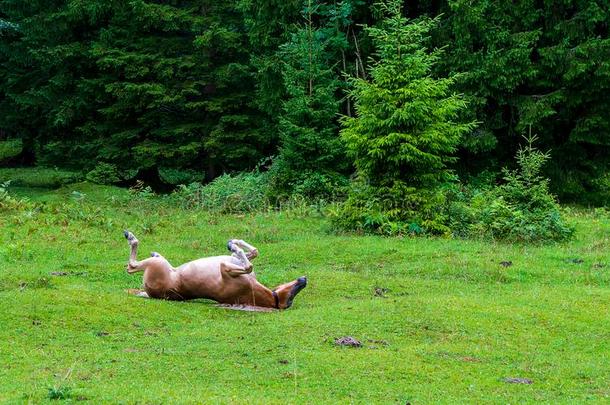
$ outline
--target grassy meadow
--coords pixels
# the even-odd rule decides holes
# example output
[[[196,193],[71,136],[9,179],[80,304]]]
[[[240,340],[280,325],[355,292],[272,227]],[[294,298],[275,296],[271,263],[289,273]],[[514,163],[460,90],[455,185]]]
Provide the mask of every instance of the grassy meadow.
[[[123,189],[76,182],[53,190],[17,185],[10,192],[38,203],[35,208],[0,211],[0,403],[80,402],[141,404],[243,403],[398,403],[608,403],[610,399],[610,216],[607,210],[570,209],[568,215],[577,228],[575,238],[569,243],[536,246],[437,238],[393,238],[332,234],[324,218],[306,209],[232,216],[189,210],[154,196],[134,195]],[[217,307],[210,301],[173,302],[136,298],[125,291],[141,287],[141,274],[130,276],[124,270],[129,253],[122,229],[131,229],[140,240],[140,257],[157,250],[175,265],[201,256],[223,254],[228,238],[243,238],[259,248],[260,256],[254,263],[259,281],[270,287],[307,274],[310,283],[288,311],[267,313],[235,311]],[[359,348],[337,346],[333,340],[350,335],[363,343]]]

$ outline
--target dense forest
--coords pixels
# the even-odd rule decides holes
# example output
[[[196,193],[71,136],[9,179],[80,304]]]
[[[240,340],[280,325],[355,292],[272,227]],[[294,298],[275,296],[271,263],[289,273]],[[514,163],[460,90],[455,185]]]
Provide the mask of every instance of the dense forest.
[[[212,180],[222,174],[258,169],[273,173],[273,185],[278,194],[323,194],[347,184],[355,171],[379,192],[415,195],[457,177],[468,183],[487,178],[499,179],[502,168],[516,168],[515,156],[528,133],[538,135],[534,147],[548,154],[542,169],[551,189],[561,201],[606,204],[610,197],[610,13],[609,0],[503,1],[481,0],[425,0],[377,2],[354,0],[239,0],[223,2],[208,0],[1,0],[0,5],[0,143],[17,146],[18,153],[0,158],[5,165],[36,165],[80,170],[103,181],[120,183],[139,178],[155,184],[176,184]]]

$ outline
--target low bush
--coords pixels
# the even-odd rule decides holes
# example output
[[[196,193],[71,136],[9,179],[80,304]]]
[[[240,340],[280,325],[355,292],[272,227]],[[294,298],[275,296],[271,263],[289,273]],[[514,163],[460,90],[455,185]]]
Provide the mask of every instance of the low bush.
[[[0,183],[0,210],[15,210],[28,209],[32,207],[32,204],[27,200],[18,198],[11,195],[8,190],[9,186],[11,182],[9,180],[4,182]]]
[[[13,140],[0,141],[0,163],[4,163],[16,157],[21,153],[23,148],[22,141],[19,139],[11,139]]]
[[[374,187],[359,179],[353,185],[348,198],[344,203],[331,207],[328,211],[332,226],[337,229],[350,230],[367,233],[376,233],[385,235],[426,234],[446,235],[450,234],[450,228],[446,225],[447,221],[446,214],[440,207],[445,206],[445,197],[441,190],[427,190],[410,187],[395,181],[393,187]]]
[[[86,179],[91,182],[97,184],[101,184],[106,185],[118,183],[121,179],[118,169],[115,165],[103,162],[99,162],[93,169],[86,174]]]
[[[274,201],[279,202],[289,199],[296,195],[312,201],[324,200],[325,201],[333,201],[344,197],[348,190],[349,180],[346,176],[338,172],[333,171],[297,170],[290,166],[283,157],[274,158],[267,174],[267,178],[269,185],[269,193]]]
[[[540,242],[568,240],[575,229],[563,219],[558,202],[549,189],[549,180],[540,175],[542,167],[550,157],[549,153],[544,153],[531,146],[535,138],[529,138],[527,145],[519,150],[516,157],[518,168],[514,170],[503,169],[502,183],[496,186],[486,181],[474,182],[468,187],[458,182],[443,185],[435,190],[420,190],[412,188],[395,186],[391,189],[374,188],[361,181],[354,183],[349,198],[328,211],[334,229],[389,235],[438,234],[469,238],[487,238],[518,242]],[[494,177],[488,176],[488,181]]]
[[[43,168],[38,167],[34,168],[4,168],[0,169],[0,182],[11,181],[12,186],[39,188],[58,188],[65,185],[75,183],[83,180],[83,176],[78,172],[69,171],[50,168]]]
[[[182,185],[171,195],[185,207],[203,209],[223,213],[235,213],[261,211],[268,210],[271,206],[268,190],[267,174],[256,171],[233,175],[226,174],[217,178],[209,184],[193,183],[189,185]]]
[[[204,173],[193,170],[182,170],[171,168],[159,168],[158,171],[160,179],[165,183],[171,185],[190,184],[203,181]]]
[[[494,188],[462,190],[451,190],[447,193],[448,197],[447,208],[450,227],[455,235],[469,237],[481,236],[504,240],[526,242],[569,240],[573,233],[573,227],[563,220],[558,202],[549,189],[549,180],[540,175],[542,167],[549,159],[551,155],[542,152],[533,147],[534,138],[529,138],[526,146],[519,149],[516,158],[518,166],[516,170],[503,169],[503,183]]]

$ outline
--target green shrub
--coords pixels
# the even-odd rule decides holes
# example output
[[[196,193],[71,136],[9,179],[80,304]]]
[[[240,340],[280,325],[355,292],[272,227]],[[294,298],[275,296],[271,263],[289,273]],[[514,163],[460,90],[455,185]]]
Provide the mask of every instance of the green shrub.
[[[48,388],[48,393],[47,395],[48,399],[53,400],[64,400],[72,398],[71,387],[60,386],[58,387],[52,387]]]
[[[16,157],[21,153],[23,148],[22,141],[19,139],[14,139],[12,140],[0,141],[0,163],[6,162],[11,159]]]
[[[204,177],[204,173],[193,170],[182,170],[171,168],[159,168],[158,170],[160,179],[167,184],[173,185],[188,184],[202,181]]]
[[[178,200],[185,208],[196,208],[225,213],[235,213],[261,211],[269,209],[271,205],[268,195],[268,183],[266,174],[255,171],[232,175],[226,174],[219,177],[207,185],[203,185],[199,183],[193,183],[189,185],[181,185],[172,197]]]
[[[328,213],[333,227],[337,229],[355,230],[361,232],[387,235],[422,234],[430,234],[445,235],[450,233],[450,229],[446,225],[447,220],[445,212],[439,208],[445,206],[445,197],[440,189],[434,190],[417,189],[395,181],[392,187],[373,187],[360,180],[353,183],[349,196],[345,202],[329,209]]]
[[[120,173],[115,165],[104,162],[99,162],[93,170],[89,171],[86,175],[87,180],[93,183],[107,185],[111,184],[118,183],[121,179]]]
[[[317,201],[321,200],[330,201],[336,200],[345,195],[348,190],[349,182],[347,177],[337,172],[328,171],[300,170],[295,170],[288,165],[282,157],[273,160],[271,167],[266,175],[269,183],[269,193],[274,201],[282,202],[296,195],[304,198],[310,201]]]
[[[597,205],[606,206],[610,205],[610,172],[607,172],[592,180],[591,183],[594,189],[592,192],[587,195],[587,198],[593,203]]]
[[[0,210],[19,210],[28,209],[32,208],[32,204],[28,201],[24,199],[17,198],[11,195],[8,190],[9,186],[11,183],[9,180],[4,182],[0,183]]]
[[[540,175],[543,166],[551,156],[547,153],[543,153],[532,146],[534,138],[529,138],[527,145],[519,150],[516,157],[518,170],[503,169],[502,184],[493,187],[493,175],[487,174],[466,186],[458,182],[444,184],[436,190],[420,190],[404,186],[382,189],[374,188],[360,181],[355,183],[346,202],[328,210],[333,227],[339,229],[347,229],[367,233],[376,233],[386,235],[409,234],[440,234],[468,238],[487,238],[517,242],[542,242],[568,240],[573,234],[574,228],[563,220],[558,202],[549,189],[549,180]]]
[[[35,168],[6,168],[0,169],[0,182],[11,181],[12,186],[40,188],[58,188],[65,185],[82,181],[82,176],[79,172],[75,172],[50,168],[43,168],[37,167]]]
[[[549,189],[549,180],[540,175],[543,166],[551,156],[532,147],[535,137],[530,137],[526,146],[519,149],[516,157],[518,165],[518,170],[503,169],[503,183],[495,188],[448,190],[446,207],[449,226],[455,236],[470,237],[488,237],[501,240],[527,242],[559,241],[569,239],[573,233],[573,228],[563,220],[558,202]]]

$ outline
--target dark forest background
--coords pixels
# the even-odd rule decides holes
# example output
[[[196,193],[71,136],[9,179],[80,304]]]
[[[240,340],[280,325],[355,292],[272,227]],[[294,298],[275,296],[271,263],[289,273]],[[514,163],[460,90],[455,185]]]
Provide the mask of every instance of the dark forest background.
[[[301,193],[314,195],[346,184],[361,160],[349,135],[364,103],[380,110],[392,110],[395,99],[379,91],[377,100],[366,99],[362,83],[385,80],[370,73],[384,59],[383,46],[402,33],[419,46],[404,49],[425,59],[407,59],[393,66],[406,69],[425,66],[422,76],[445,83],[465,103],[451,120],[467,124],[454,134],[458,145],[444,164],[464,181],[476,181],[516,165],[514,157],[526,134],[537,134],[536,148],[551,154],[543,169],[560,201],[605,204],[610,198],[610,42],[608,34],[610,17],[609,0],[448,0],[403,1],[399,24],[425,28],[403,32],[399,26],[387,25],[388,6],[367,1],[263,0],[216,1],[212,0],[153,1],[149,0],[1,0],[0,5],[0,144],[17,152],[0,157],[2,165],[58,167],[86,172],[92,178],[119,184],[141,179],[159,187],[214,179],[220,175],[255,169],[272,172],[277,194]],[[404,109],[404,122],[417,121],[422,112]],[[369,180],[385,176],[382,169],[368,171]],[[438,89],[421,85],[420,92],[433,94]]]

